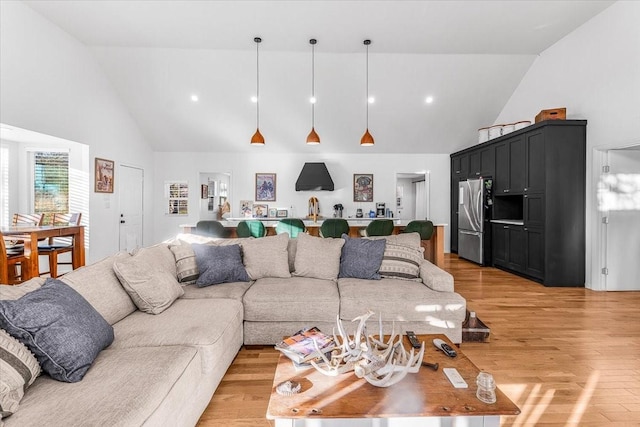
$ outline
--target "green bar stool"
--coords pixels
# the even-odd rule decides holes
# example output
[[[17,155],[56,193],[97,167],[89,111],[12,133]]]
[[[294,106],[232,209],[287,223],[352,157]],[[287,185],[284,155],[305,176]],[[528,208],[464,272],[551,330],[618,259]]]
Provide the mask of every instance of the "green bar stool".
[[[371,221],[365,230],[365,236],[387,236],[392,234],[394,227],[393,220],[389,219],[380,219]]]
[[[287,218],[280,220],[276,226],[276,234],[287,233],[289,234],[290,238],[296,238],[299,233],[304,233],[306,229],[304,223],[301,219],[295,218]]]
[[[203,220],[196,223],[196,229],[194,234],[211,237],[226,238],[229,234],[223,225],[219,221],[211,220]]]
[[[239,222],[236,229],[237,236],[243,238],[253,237],[258,238],[264,237],[266,234],[266,229],[264,225],[261,221],[253,220],[248,220]]]
[[[433,234],[434,228],[432,221],[428,220],[414,220],[410,221],[402,232],[407,233],[416,232],[420,234],[421,240],[429,240]]]
[[[325,220],[324,220],[320,228],[320,234],[322,237],[329,238],[327,237],[340,238],[344,234],[349,234],[349,225],[346,219],[338,218],[330,218]]]

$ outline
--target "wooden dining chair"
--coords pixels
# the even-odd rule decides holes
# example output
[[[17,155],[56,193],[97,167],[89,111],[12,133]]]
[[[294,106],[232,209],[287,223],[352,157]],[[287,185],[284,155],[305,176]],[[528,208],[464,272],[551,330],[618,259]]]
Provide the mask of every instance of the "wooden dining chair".
[[[40,213],[36,214],[30,214],[14,213],[12,221],[12,225],[15,226],[23,225],[42,226],[44,218],[44,214]]]
[[[47,244],[39,244],[38,249],[39,256],[48,256],[49,262],[49,271],[39,272],[39,276],[50,274],[51,278],[58,278],[58,265],[69,265],[73,262],[59,262],[57,257],[61,254],[71,252],[73,258],[74,244],[73,237],[60,237],[56,238],[49,238]],[[52,225],[57,226],[80,226],[82,213],[54,213],[52,219]]]
[[[16,250],[8,249],[6,244],[4,236],[0,235],[3,238],[0,238],[0,283],[12,285],[20,283],[31,278],[29,266],[30,264],[30,255],[29,251],[24,249]],[[17,266],[19,268],[19,274]]]

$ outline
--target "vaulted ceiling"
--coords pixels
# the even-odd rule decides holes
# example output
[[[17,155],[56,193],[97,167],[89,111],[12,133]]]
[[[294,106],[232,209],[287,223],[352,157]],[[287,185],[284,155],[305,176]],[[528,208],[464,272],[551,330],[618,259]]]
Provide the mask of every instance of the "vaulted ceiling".
[[[492,124],[537,56],[565,36],[613,3],[609,1],[118,1],[102,0],[98,1],[25,1],[28,5],[90,49],[152,147],[158,151],[254,152],[248,143],[256,127],[256,105],[249,100],[256,91],[256,48],[253,38],[260,35],[260,127],[267,145],[258,149],[272,152],[419,153],[450,153],[477,142],[477,128]],[[366,123],[365,52],[363,39],[371,39],[369,62],[369,90],[375,101],[369,108],[369,127],[377,143],[368,149],[358,145]],[[304,141],[311,128],[311,59],[310,38],[317,38],[315,66],[315,127],[322,140],[321,146],[307,146]],[[531,111],[523,120],[531,119],[539,111]],[[430,105],[425,102],[427,95],[435,99]]]

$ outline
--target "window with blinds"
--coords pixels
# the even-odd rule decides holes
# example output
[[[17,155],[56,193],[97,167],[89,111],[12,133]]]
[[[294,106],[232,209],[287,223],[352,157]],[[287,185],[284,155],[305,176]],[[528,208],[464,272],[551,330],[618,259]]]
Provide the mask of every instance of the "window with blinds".
[[[39,151],[33,153],[34,163],[34,213],[67,213],[69,209],[69,152],[51,152]]]

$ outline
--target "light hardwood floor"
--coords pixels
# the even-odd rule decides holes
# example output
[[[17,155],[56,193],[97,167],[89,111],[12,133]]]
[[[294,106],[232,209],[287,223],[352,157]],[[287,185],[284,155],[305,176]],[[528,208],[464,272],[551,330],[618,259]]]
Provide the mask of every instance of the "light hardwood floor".
[[[640,426],[640,292],[609,293],[591,291],[580,288],[549,288],[493,268],[482,268],[447,253],[444,268],[455,276],[456,291],[466,298],[468,308],[477,312],[480,319],[491,328],[490,343],[463,343],[461,348],[478,367],[493,374],[499,387],[520,407],[522,413],[516,417],[505,417],[503,426]],[[270,426],[265,416],[278,354],[272,347],[252,347],[242,349],[229,369],[198,425],[202,427],[227,426]]]

